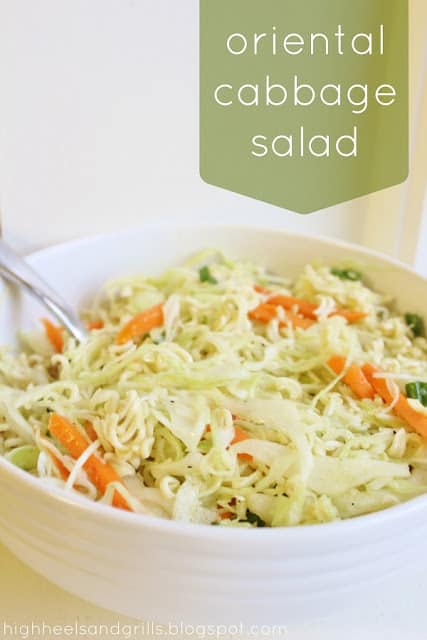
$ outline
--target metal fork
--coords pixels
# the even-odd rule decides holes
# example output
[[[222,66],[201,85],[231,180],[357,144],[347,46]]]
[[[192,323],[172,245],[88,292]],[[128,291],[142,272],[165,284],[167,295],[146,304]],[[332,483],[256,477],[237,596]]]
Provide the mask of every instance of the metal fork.
[[[29,265],[26,261],[13,251],[4,240],[0,238],[0,275],[4,277],[8,282],[21,287],[44,305],[69,332],[78,342],[84,341],[86,333],[86,329],[75,312]]]

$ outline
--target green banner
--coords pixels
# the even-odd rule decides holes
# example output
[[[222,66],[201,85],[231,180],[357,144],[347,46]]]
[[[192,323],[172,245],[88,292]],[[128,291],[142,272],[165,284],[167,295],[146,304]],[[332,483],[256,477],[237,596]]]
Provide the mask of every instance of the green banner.
[[[408,174],[408,0],[201,0],[200,59],[200,176],[208,183],[301,213],[311,212],[403,182]]]

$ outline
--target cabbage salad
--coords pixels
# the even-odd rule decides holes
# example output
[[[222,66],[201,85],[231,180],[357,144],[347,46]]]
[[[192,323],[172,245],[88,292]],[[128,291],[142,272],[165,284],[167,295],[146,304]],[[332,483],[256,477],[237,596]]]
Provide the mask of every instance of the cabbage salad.
[[[58,487],[122,509],[182,521],[230,527],[289,526],[329,522],[369,513],[395,505],[427,491],[427,346],[422,318],[408,310],[404,316],[392,311],[391,300],[364,284],[364,274],[344,266],[307,265],[294,281],[257,265],[233,261],[215,251],[206,251],[159,276],[140,275],[108,283],[83,313],[89,337],[81,345],[46,318],[43,327],[20,335],[20,353],[3,347],[0,356],[0,453],[13,464],[38,477],[47,487]]]

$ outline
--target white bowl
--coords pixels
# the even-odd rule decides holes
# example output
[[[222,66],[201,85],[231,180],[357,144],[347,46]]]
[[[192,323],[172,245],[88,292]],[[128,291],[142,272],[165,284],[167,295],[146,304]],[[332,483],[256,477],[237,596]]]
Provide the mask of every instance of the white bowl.
[[[223,624],[285,624],[297,618],[307,620],[348,603],[369,593],[370,587],[405,565],[423,558],[427,533],[427,495],[385,511],[337,523],[292,528],[245,530],[193,525],[138,516],[69,496],[63,491],[48,491],[35,479],[0,458],[0,540],[33,569],[66,590],[103,607],[139,618],[160,621]],[[89,238],[46,249],[31,256],[29,261],[73,304],[78,305],[110,277],[142,271],[157,272],[178,263],[195,251],[208,246],[217,247],[234,257],[258,261],[281,273],[296,274],[307,262],[321,260],[330,265],[348,258],[362,263],[374,287],[396,296],[401,310],[417,311],[427,316],[427,281],[406,267],[367,250],[328,240],[251,227],[153,225],[116,235]],[[12,340],[17,327],[28,326],[44,312],[23,296],[1,294],[0,323],[2,342]]]

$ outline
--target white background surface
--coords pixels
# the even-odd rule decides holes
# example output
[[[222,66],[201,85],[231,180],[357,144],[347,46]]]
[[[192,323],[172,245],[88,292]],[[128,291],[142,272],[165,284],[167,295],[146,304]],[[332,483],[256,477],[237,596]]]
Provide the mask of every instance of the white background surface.
[[[294,230],[308,231],[360,242],[413,262],[422,249],[419,235],[426,184],[427,150],[427,115],[426,66],[427,4],[425,0],[409,0],[411,23],[411,79],[410,83],[412,124],[411,180],[406,184],[307,216],[296,215],[204,184],[198,175],[198,0],[0,0],[0,198],[5,234],[18,249],[27,250],[72,237],[134,225],[152,216],[192,216],[223,219],[236,214],[252,219],[274,218],[278,224]],[[424,253],[418,256],[419,265],[427,269]]]
[[[113,230],[119,226],[134,225],[152,216],[185,214],[219,218],[238,212],[249,217],[274,216],[284,225],[359,239],[360,222],[352,212],[360,203],[347,205],[309,217],[300,216],[203,184],[198,174],[198,1],[191,0],[1,0],[0,5],[1,36],[0,41],[0,192],[5,231],[15,246],[27,249],[86,233]]]
[[[374,246],[417,262],[421,268],[427,263],[422,247],[427,225],[421,228],[427,146],[416,137],[423,129],[416,126],[413,149],[413,183],[404,190],[399,187],[306,217],[300,216],[207,186],[198,178],[197,123],[197,1],[189,0],[0,0],[0,193],[4,231],[11,242],[21,250],[28,250],[67,238],[134,225],[154,216],[202,216],[206,218],[263,221],[298,230],[326,234]],[[427,583],[426,562],[417,575],[401,576],[375,595],[368,609],[361,610],[356,601],[351,614],[333,610],[314,627],[289,628],[288,637],[292,640],[354,639],[421,640],[427,637],[425,606]],[[117,616],[86,604],[58,590],[31,572],[0,547],[0,621],[19,624],[44,621],[48,624],[74,624],[76,620],[86,624],[115,624]],[[411,89],[413,112],[421,122],[425,119],[426,105],[422,79],[427,3],[423,0],[410,0],[412,15],[412,68]],[[0,637],[6,637],[0,625]],[[384,210],[388,221],[384,226]]]

